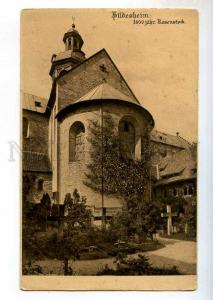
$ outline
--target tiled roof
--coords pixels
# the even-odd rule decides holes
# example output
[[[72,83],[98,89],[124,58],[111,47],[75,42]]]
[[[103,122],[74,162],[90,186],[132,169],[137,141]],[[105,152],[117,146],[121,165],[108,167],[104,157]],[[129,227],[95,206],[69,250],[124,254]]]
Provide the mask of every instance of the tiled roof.
[[[48,155],[42,153],[36,152],[27,151],[23,151],[22,154],[22,161],[23,165],[22,167],[23,171],[27,171],[44,172],[51,172],[50,163],[48,157]]]
[[[187,176],[183,174],[182,174],[180,175],[179,175],[169,178],[162,179],[158,181],[153,185],[156,186],[160,186],[165,185],[176,182],[180,181],[184,181],[192,179],[196,179],[197,177],[196,173],[189,176],[187,174]]]
[[[122,100],[128,102],[134,103],[138,105],[138,102],[133,98],[135,97],[128,96],[121,92],[117,89],[105,82],[102,83],[91,90],[86,94],[74,102],[77,103],[89,100],[96,100],[111,99],[115,99]]]
[[[154,129],[151,133],[151,141],[161,143],[175,146],[181,148],[185,149],[189,148],[191,144],[186,140],[179,135],[173,135],[162,132],[155,130]]]
[[[37,112],[44,113],[46,109],[47,102],[48,100],[44,98],[40,97],[27,93],[21,91],[21,94],[22,108],[25,109]]]
[[[190,150],[192,149],[184,149],[169,156],[164,158],[160,163],[158,167],[159,169],[159,174],[160,178],[157,182],[156,185],[167,184],[172,182],[194,178],[196,178],[196,167],[197,167],[195,154]]]

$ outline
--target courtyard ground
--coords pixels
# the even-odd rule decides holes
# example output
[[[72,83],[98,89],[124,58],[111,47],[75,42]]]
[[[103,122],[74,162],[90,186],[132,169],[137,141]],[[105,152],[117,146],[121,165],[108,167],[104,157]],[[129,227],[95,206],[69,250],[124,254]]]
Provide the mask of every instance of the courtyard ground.
[[[196,275],[196,242],[192,241],[183,241],[158,237],[159,242],[163,243],[166,247],[153,251],[140,253],[145,255],[150,258],[150,262],[153,266],[160,267],[170,267],[177,266],[179,270],[182,274],[189,275]],[[74,272],[74,275],[96,275],[96,273],[104,268],[106,264],[111,268],[115,269],[116,267],[114,262],[114,258],[103,258],[105,259],[87,260],[83,260],[69,261],[69,264],[72,268]],[[47,260],[37,261],[34,264],[40,265],[42,267],[44,274],[51,275],[63,275],[63,262],[56,259],[52,260],[45,259]],[[128,255],[128,257],[137,257],[139,253]]]

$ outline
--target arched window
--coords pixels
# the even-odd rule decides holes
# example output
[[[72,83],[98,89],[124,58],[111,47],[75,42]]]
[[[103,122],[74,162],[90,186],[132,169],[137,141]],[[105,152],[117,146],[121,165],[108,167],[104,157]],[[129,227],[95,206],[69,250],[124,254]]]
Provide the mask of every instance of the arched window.
[[[71,48],[71,38],[69,38],[68,41],[68,50],[72,49]]]
[[[23,137],[25,138],[29,137],[29,120],[28,119],[24,117],[23,120]]]
[[[70,127],[69,136],[69,161],[78,161],[83,159],[84,157],[84,153],[85,135],[85,130],[84,126],[81,122],[77,121]]]
[[[74,37],[74,48],[77,48],[78,46],[77,38],[76,40]]]
[[[122,120],[119,124],[119,136],[120,150],[120,154],[123,158],[128,159],[135,159],[135,129],[132,123],[126,120]]]

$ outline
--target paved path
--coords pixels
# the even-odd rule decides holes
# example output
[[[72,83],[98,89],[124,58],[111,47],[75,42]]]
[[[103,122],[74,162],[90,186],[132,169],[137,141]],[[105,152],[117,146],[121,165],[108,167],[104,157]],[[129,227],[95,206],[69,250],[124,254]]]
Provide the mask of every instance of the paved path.
[[[184,274],[192,275],[196,274],[196,242],[188,241],[184,241],[171,239],[161,238],[159,236],[158,240],[166,247],[153,251],[140,253],[147,256],[148,256],[152,265],[160,267],[170,267],[177,266],[180,271]],[[107,263],[109,268],[115,268],[114,258],[104,258],[106,259],[88,260],[78,260],[74,262],[70,260],[70,264],[74,271],[75,275],[96,275],[96,273],[104,268]],[[55,260],[47,260],[43,261],[38,261],[35,263],[41,265],[47,275],[51,269],[54,274],[63,275],[63,265],[61,261]],[[129,255],[129,257],[137,257],[139,253]]]
[[[196,242],[190,241],[183,241],[179,240],[162,238],[158,237],[159,242],[165,245],[165,247],[157,250],[143,253],[148,256],[151,264],[155,266],[162,267],[168,267],[177,266],[179,270],[182,274],[189,275],[196,275]]]
[[[158,237],[159,242],[167,246],[158,250],[149,252],[149,254],[153,254],[168,258],[173,259],[187,263],[191,263],[192,264],[196,263],[196,242],[192,241],[184,241],[172,239],[170,239]]]

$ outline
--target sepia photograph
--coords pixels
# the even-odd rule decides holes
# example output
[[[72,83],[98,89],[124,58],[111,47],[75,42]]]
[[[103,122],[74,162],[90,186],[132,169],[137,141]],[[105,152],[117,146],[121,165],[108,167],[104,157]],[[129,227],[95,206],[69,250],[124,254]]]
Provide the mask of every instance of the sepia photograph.
[[[21,125],[21,288],[28,290],[120,290],[196,290],[197,266],[197,181],[198,75],[198,11],[189,9],[114,9],[27,9],[21,11],[21,82],[20,91]]]

